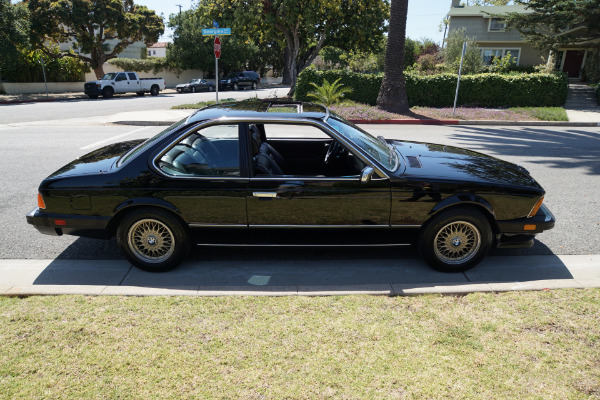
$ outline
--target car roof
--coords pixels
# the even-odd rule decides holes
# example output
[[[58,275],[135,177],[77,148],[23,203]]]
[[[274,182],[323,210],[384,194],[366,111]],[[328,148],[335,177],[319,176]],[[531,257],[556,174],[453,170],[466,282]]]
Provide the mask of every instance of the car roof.
[[[323,105],[305,102],[299,102],[276,100],[268,100],[250,99],[241,101],[215,104],[198,110],[189,117],[185,123],[189,124],[204,121],[224,118],[231,119],[253,119],[262,120],[271,118],[276,119],[288,119],[292,120],[307,119],[325,120],[329,117],[329,109]],[[297,112],[273,112],[275,108],[296,107]]]

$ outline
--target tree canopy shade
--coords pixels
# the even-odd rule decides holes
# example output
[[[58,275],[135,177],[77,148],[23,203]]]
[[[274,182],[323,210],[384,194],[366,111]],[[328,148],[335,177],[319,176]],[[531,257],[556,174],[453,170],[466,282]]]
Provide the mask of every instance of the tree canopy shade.
[[[282,41],[284,64],[284,81],[291,85],[290,95],[293,94],[298,74],[311,64],[324,46],[334,46],[344,50],[367,50],[373,47],[378,41],[382,40],[389,8],[389,0],[204,0],[203,4],[207,7],[208,15],[220,22],[226,21],[230,23],[235,35],[251,38],[258,43],[273,41]]]
[[[98,78],[104,75],[103,64],[108,60],[115,58],[128,46],[138,41],[143,41],[147,45],[157,41],[159,37],[164,31],[163,19],[146,7],[137,5],[130,0],[28,0],[28,5],[31,15],[31,24],[33,36],[38,46],[44,50],[49,56],[78,58],[91,66]],[[63,51],[53,54],[56,43],[66,43],[76,48],[80,54],[76,54],[71,51]],[[108,41],[113,39],[117,42],[110,48]]]
[[[543,49],[550,49],[559,47],[563,45],[575,45],[583,47],[600,47],[600,0],[529,0],[517,2],[526,6],[533,13],[523,14],[511,13],[503,17],[509,26],[515,28],[537,47]]]
[[[377,105],[386,111],[398,113],[403,113],[409,110],[404,73],[405,39],[408,4],[408,0],[392,0],[390,14],[388,40],[386,50],[384,76],[377,100]]]

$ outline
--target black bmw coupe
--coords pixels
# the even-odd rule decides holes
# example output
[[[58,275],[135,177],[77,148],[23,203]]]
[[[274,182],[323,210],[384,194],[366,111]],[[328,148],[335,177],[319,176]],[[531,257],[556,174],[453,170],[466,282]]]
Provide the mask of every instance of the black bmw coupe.
[[[530,247],[535,235],[554,226],[554,217],[542,203],[545,191],[524,168],[474,151],[442,145],[376,138],[318,104],[251,100],[205,107],[147,140],[118,143],[94,151],[68,164],[45,179],[39,187],[38,206],[27,215],[27,221],[43,234],[110,238],[115,235],[126,257],[139,268],[150,271],[164,271],[176,267],[184,258],[192,245],[377,246],[416,244],[424,260],[435,269],[446,271],[463,271],[479,263],[491,247]]]

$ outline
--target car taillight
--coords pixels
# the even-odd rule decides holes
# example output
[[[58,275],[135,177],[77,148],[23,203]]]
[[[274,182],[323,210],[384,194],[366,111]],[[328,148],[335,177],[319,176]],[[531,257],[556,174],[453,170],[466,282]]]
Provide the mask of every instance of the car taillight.
[[[43,209],[47,208],[46,207],[44,200],[41,194],[39,192],[38,194],[38,208]]]
[[[536,203],[530,212],[528,216],[528,218],[536,215],[543,202],[544,198],[544,196],[542,196]]]

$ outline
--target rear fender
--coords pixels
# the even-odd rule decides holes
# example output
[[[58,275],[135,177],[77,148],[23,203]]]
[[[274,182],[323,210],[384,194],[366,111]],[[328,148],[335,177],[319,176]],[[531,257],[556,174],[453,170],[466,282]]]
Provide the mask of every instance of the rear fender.
[[[180,210],[169,202],[161,199],[149,197],[143,197],[141,198],[136,198],[127,200],[121,203],[114,209],[113,216],[111,219],[107,228],[111,235],[115,233],[119,223],[123,216],[127,214],[130,211],[139,208],[149,207],[152,208],[157,208],[169,211],[183,222],[184,222]]]

